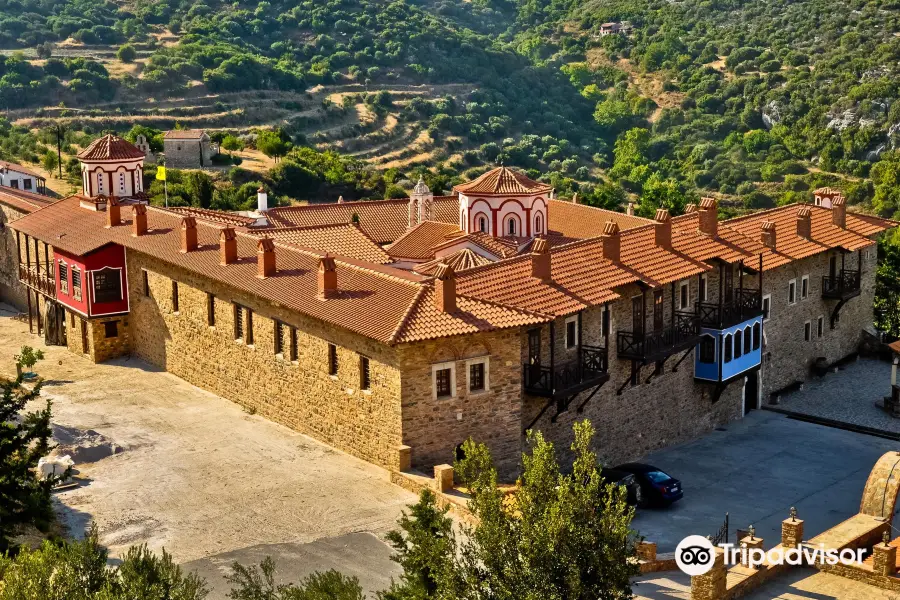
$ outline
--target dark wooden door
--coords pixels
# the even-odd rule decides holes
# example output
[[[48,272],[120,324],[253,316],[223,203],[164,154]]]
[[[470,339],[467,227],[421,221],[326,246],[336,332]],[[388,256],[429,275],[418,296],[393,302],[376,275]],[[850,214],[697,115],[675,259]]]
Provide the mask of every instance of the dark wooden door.
[[[639,296],[634,298],[633,299],[633,330],[636,336],[644,333],[644,296]]]
[[[663,329],[664,319],[664,290],[654,290],[653,313],[654,331],[660,331]]]
[[[733,266],[729,264],[724,266],[724,299],[726,303],[732,302],[733,298],[734,281],[733,280]]]
[[[745,414],[757,408],[759,390],[758,386],[759,382],[758,379],[759,375],[759,371],[754,371],[747,376],[747,380],[744,392],[744,406]]]
[[[541,361],[541,353],[540,349],[541,333],[541,329],[533,329],[528,332],[528,361],[530,365],[540,365]]]
[[[836,277],[837,273],[837,256],[831,256],[829,262],[829,275],[832,279],[832,280]]]

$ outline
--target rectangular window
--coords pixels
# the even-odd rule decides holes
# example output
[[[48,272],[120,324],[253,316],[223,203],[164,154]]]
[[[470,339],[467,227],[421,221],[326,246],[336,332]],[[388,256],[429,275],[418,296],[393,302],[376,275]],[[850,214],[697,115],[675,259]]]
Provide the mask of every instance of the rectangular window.
[[[528,331],[528,360],[530,365],[535,365],[540,364],[541,360],[540,350],[541,334],[541,329],[533,329]]]
[[[298,361],[298,336],[297,329],[291,326],[290,331],[290,361]]]
[[[470,365],[469,372],[469,391],[484,391],[484,363],[474,363]]]
[[[452,396],[451,373],[451,368],[443,368],[435,371],[435,384],[436,396],[439,398],[446,398]]]
[[[104,323],[104,333],[106,339],[114,338],[118,337],[118,321],[110,321]]]
[[[796,280],[794,279],[789,280],[788,295],[788,304],[792,305],[796,303]]]
[[[81,300],[82,296],[81,273],[79,269],[73,267],[72,272],[72,280],[73,296],[75,300]]]
[[[766,320],[768,319],[770,315],[771,299],[771,295],[767,295],[762,298],[762,303],[763,319]]]
[[[283,324],[277,320],[273,320],[274,332],[274,353],[277,355],[283,355]]]
[[[730,362],[732,360],[733,346],[733,338],[731,334],[726,334],[723,339],[723,362],[726,363]]]
[[[360,355],[359,365],[360,389],[365,390],[369,390],[371,387],[370,363],[369,358]]]
[[[653,307],[653,313],[654,331],[659,331],[663,329],[664,323],[664,290],[654,290]]]
[[[234,336],[235,340],[244,340],[243,308],[239,304],[233,304],[234,326]]]
[[[573,348],[577,345],[577,321],[575,318],[571,318],[566,321],[566,336],[565,340],[566,348],[570,349]]]
[[[122,300],[121,275],[119,271],[111,269],[104,269],[92,273],[94,289],[94,301],[98,303],[115,302]]]
[[[817,320],[817,337],[821,338],[824,334],[824,320],[823,316],[819,316]]]
[[[699,362],[707,364],[715,363],[715,339],[709,335],[705,335],[701,338],[700,347],[700,351]]]
[[[811,322],[807,320],[804,324],[804,341],[808,341],[807,342],[811,340]]]
[[[602,315],[601,329],[601,333],[604,337],[610,335],[610,310],[608,305],[604,305]]]
[[[807,300],[809,293],[809,275],[804,275],[801,279],[801,300]]]
[[[12,187],[14,189],[18,189],[19,181],[20,180],[11,180],[10,183],[10,187]]]
[[[23,189],[26,190],[31,190],[33,189],[32,184],[32,180],[30,179],[23,179]]]
[[[58,271],[59,275],[60,283],[60,290],[62,294],[68,295],[68,266],[63,263],[59,263]]]
[[[142,270],[142,281],[143,295],[146,297],[150,297],[150,293],[149,278],[147,270]]]
[[[246,338],[245,340],[247,345],[253,345],[254,343],[253,315],[253,311],[248,308],[245,310],[247,319],[246,326],[246,333],[245,331]]]
[[[690,298],[689,297],[689,282],[683,282],[680,286],[680,310],[687,310],[688,308]]]
[[[335,377],[338,373],[338,366],[339,368],[337,349],[334,344],[328,344],[328,374]]]
[[[173,312],[179,312],[179,299],[178,282],[173,280],[172,283],[172,299],[171,297],[172,304],[172,308]]]
[[[706,274],[701,274],[699,277],[699,288],[698,292],[699,298],[697,299],[701,302],[705,302],[708,300],[707,283],[708,279]]]
[[[216,322],[215,307],[215,296],[211,293],[207,293],[207,322],[209,327],[214,327]]]

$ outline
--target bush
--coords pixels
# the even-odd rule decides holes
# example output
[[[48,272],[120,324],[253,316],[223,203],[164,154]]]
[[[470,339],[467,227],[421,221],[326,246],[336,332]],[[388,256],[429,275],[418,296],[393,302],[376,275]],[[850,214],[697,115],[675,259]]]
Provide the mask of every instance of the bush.
[[[134,47],[129,44],[127,44],[120,47],[117,53],[117,57],[121,62],[126,63],[133,63],[137,56],[137,53]]]

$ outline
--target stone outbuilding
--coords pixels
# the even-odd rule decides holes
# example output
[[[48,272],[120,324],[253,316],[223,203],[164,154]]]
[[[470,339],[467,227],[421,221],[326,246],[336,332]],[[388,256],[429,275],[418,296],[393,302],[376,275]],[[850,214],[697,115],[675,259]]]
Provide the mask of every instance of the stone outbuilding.
[[[189,130],[171,130],[166,132],[164,136],[164,151],[166,159],[166,166],[178,168],[198,169],[211,166],[212,157],[215,153],[209,136],[204,130],[193,129]]]

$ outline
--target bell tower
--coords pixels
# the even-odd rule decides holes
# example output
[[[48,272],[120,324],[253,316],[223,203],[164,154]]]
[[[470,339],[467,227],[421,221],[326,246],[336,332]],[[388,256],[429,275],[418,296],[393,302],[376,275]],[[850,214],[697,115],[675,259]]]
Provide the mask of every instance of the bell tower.
[[[105,197],[132,198],[143,194],[143,168],[145,156],[144,152],[126,140],[114,135],[107,135],[93,142],[76,157],[81,161],[82,193],[87,198]]]

